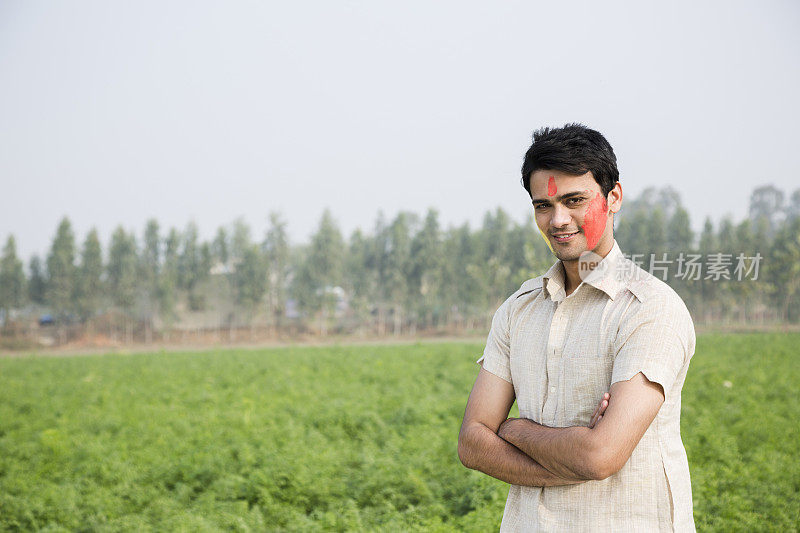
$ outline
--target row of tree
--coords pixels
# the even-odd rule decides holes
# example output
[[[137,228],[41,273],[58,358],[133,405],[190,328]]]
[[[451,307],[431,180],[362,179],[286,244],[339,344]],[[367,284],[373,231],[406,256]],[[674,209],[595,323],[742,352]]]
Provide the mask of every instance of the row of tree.
[[[412,333],[420,329],[486,329],[495,307],[524,280],[544,272],[554,261],[531,216],[519,223],[500,208],[486,214],[479,229],[465,225],[443,229],[433,208],[423,216],[403,211],[390,221],[379,215],[371,233],[358,229],[345,239],[329,211],[325,211],[309,244],[290,245],[285,222],[277,212],[269,215],[269,227],[261,240],[253,239],[250,228],[241,218],[228,227],[220,227],[212,241],[201,241],[196,224],[163,233],[156,219],[148,221],[141,238],[121,227],[115,229],[105,255],[96,230],[88,232],[79,247],[68,218],[62,219],[45,260],[32,256],[26,270],[17,255],[14,237],[8,236],[0,261],[0,317],[6,325],[30,322],[45,313],[51,314],[63,341],[68,330],[90,335],[105,327],[113,334],[148,341],[180,328],[227,330],[232,336],[241,327],[278,334],[289,331],[387,333]],[[800,287],[800,189],[786,202],[782,191],[770,186],[757,188],[751,196],[749,217],[737,223],[727,217],[716,225],[708,218],[699,236],[693,232],[688,213],[674,189],[648,189],[639,198],[625,203],[616,223],[615,236],[624,252],[641,255],[646,270],[649,258],[684,253],[761,256],[758,278],[687,279],[671,275],[665,280],[680,293],[698,321],[799,321],[797,294]]]

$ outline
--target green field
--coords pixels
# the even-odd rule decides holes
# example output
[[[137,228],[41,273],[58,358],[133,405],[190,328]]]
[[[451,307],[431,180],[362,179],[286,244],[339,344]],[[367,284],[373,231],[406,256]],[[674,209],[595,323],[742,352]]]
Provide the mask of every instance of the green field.
[[[456,453],[457,435],[468,392],[476,374],[480,344],[433,344],[269,349],[67,357],[0,358],[0,530],[96,531],[337,530],[440,530],[490,531],[499,528],[508,485],[462,467]],[[800,526],[800,335],[796,334],[700,335],[683,394],[683,439],[690,458],[697,529],[709,531],[796,531]]]

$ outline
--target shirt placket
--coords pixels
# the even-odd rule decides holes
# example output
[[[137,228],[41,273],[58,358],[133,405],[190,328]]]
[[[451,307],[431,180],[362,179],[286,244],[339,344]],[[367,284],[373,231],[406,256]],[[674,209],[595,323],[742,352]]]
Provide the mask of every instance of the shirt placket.
[[[559,400],[562,384],[560,383],[562,354],[567,322],[567,310],[568,304],[566,299],[556,303],[556,305],[551,322],[547,347],[546,367],[547,371],[545,392],[541,418],[547,425],[555,426],[559,405]]]

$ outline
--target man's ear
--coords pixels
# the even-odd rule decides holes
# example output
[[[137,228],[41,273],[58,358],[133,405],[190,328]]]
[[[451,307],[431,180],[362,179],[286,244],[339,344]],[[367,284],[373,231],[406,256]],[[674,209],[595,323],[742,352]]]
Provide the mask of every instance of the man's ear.
[[[607,202],[609,207],[609,211],[614,214],[620,211],[622,203],[622,199],[623,195],[621,185],[618,181],[614,187],[609,193],[607,197]]]

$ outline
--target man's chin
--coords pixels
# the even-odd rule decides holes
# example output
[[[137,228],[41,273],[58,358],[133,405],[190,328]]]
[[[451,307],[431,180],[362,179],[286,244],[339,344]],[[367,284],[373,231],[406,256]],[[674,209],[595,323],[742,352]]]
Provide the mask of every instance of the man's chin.
[[[558,259],[562,261],[576,261],[580,259],[581,255],[585,250],[577,249],[575,251],[571,250],[556,250],[555,254]]]
[[[555,255],[559,260],[566,261],[574,261],[579,259],[581,255],[586,249],[585,243],[571,242],[569,244],[565,245],[554,242],[553,245],[553,250]]]

